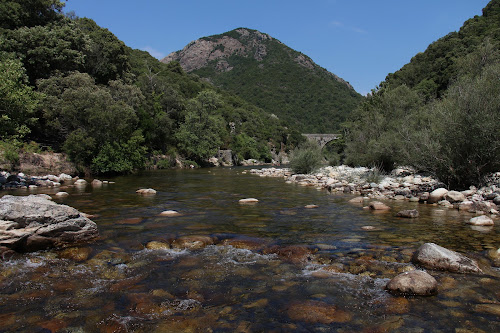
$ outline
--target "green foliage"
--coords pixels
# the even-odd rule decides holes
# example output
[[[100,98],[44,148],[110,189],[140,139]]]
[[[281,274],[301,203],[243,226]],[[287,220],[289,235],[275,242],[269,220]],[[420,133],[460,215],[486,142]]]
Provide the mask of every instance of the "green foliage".
[[[65,4],[58,0],[2,0],[0,3],[0,28],[7,29],[14,29],[25,26],[30,27],[42,25],[58,20],[62,17],[61,12]]]
[[[303,174],[309,174],[313,172],[319,168],[323,163],[323,156],[320,147],[314,142],[306,141],[306,142],[294,150],[292,153],[290,161],[290,166],[294,173]]]
[[[260,155],[258,149],[258,145],[255,139],[249,136],[245,133],[242,133],[235,136],[231,147],[236,155],[238,160],[255,159],[259,160],[261,156]]]
[[[222,137],[226,128],[224,120],[221,115],[214,113],[220,105],[220,96],[212,91],[201,91],[196,98],[190,100],[188,106],[184,119],[179,128],[175,136],[177,140],[179,149],[186,157],[200,163],[217,153],[217,149],[223,144]]]
[[[83,34],[89,37],[89,42],[88,47],[84,49],[85,60],[84,71],[89,74],[95,79],[97,83],[105,84],[111,80],[122,79],[130,67],[128,53],[125,44],[121,41],[108,30],[100,27],[92,20],[86,18],[76,20],[75,24]]]
[[[418,93],[403,85],[393,89],[388,89],[381,91],[377,94],[369,97],[365,103],[352,114],[352,122],[346,125],[349,133],[346,142],[346,163],[352,165],[362,165],[367,166],[378,165],[385,171],[391,171],[395,165],[402,162],[402,147],[405,138],[403,134],[409,127],[408,117],[423,104]]]
[[[116,173],[128,173],[144,167],[146,150],[142,145],[144,139],[139,131],[135,131],[128,141],[120,143],[115,141],[105,143],[101,148],[98,154],[93,158],[91,168],[93,172],[105,174]]]
[[[481,185],[488,174],[500,170],[500,90],[500,1],[494,0],[483,11],[484,15],[467,21],[458,33],[453,33],[430,45],[426,52],[417,55],[399,71],[388,76],[386,80],[353,114],[350,122],[344,124],[347,134],[346,161],[351,164],[370,166],[376,164],[384,170],[392,169],[396,164],[413,166],[417,169],[429,172],[451,187],[457,189],[466,188],[471,185]]]
[[[500,135],[500,60],[490,64],[486,64],[481,73],[473,76],[474,70],[467,70],[448,90],[444,98],[438,102],[428,106],[425,111],[432,115],[431,125],[424,128],[412,138],[412,149],[408,155],[408,161],[421,169],[429,171],[437,175],[439,179],[455,188],[466,188],[472,184],[478,185],[482,183],[488,174],[500,170]],[[471,62],[475,67],[477,62]]]
[[[85,61],[84,52],[89,42],[88,37],[80,32],[75,23],[68,20],[64,20],[59,22],[49,24],[44,26],[24,27],[14,30],[6,31],[0,38],[0,50],[12,53],[21,60],[31,83],[33,86],[38,78],[48,78],[57,71],[66,72],[82,69]]]
[[[0,56],[0,71],[2,74],[0,77],[0,139],[20,139],[30,132],[29,127],[33,125],[36,120],[34,117],[34,111],[39,101],[39,97],[27,83],[25,72],[20,61]]]

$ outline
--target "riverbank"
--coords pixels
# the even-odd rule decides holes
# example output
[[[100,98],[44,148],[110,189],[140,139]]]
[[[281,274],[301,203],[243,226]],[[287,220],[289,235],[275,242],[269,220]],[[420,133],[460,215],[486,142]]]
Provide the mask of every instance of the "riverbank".
[[[367,204],[372,200],[390,200],[418,202],[484,215],[499,216],[500,194],[500,172],[492,175],[487,185],[478,189],[473,186],[464,191],[455,191],[444,188],[444,184],[429,176],[417,174],[409,168],[399,168],[394,170],[388,175],[382,175],[377,170],[363,167],[354,168],[346,166],[332,166],[319,169],[315,174],[294,174],[290,168],[274,168],[252,169],[248,172],[263,177],[272,177],[283,178],[286,182],[306,186],[310,186],[326,190],[333,194],[338,193],[344,193],[358,196],[354,201]]]

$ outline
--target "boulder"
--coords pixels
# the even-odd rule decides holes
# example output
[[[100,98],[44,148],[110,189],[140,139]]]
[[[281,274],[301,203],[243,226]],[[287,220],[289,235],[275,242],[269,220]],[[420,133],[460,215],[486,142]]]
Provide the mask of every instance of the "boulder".
[[[0,199],[0,246],[7,247],[18,252],[30,252],[55,247],[64,247],[71,244],[85,242],[98,237],[97,225],[74,208],[64,205],[60,205],[50,200],[50,196],[41,194],[42,195],[16,196],[6,195]]]
[[[405,272],[398,275],[388,282],[385,289],[394,294],[399,295],[409,295],[426,296],[433,295],[437,294],[437,283],[436,279],[429,274],[423,271],[419,270],[412,270],[414,271]]]
[[[101,187],[103,183],[102,181],[98,179],[93,179],[91,183],[92,187]]]
[[[460,192],[454,191],[449,191],[444,195],[444,199],[450,202],[451,203],[463,202],[466,198],[464,194]]]
[[[494,225],[494,221],[489,217],[485,215],[481,215],[470,219],[468,223],[473,225],[480,226],[490,226]]]
[[[401,211],[396,214],[397,217],[410,218],[415,218],[419,217],[419,213],[417,210],[413,209],[414,210],[405,210]]]
[[[391,208],[383,203],[378,201],[374,201],[369,204],[369,208],[373,210],[390,210]]]
[[[79,179],[75,181],[74,185],[79,186],[85,186],[87,185],[87,181],[84,179]]]
[[[493,199],[493,203],[500,206],[500,195],[498,195]]]
[[[433,204],[431,203],[436,203],[442,200],[443,200],[444,196],[448,193],[448,190],[444,188],[439,188],[433,191],[429,194],[429,198],[427,200],[428,203]]]
[[[154,195],[156,194],[156,190],[152,189],[153,188],[150,188],[146,189],[140,189],[135,192],[141,195]]]
[[[414,263],[429,269],[435,269],[448,271],[458,273],[483,273],[476,261],[456,252],[452,251],[433,243],[424,243],[414,254],[412,260]]]

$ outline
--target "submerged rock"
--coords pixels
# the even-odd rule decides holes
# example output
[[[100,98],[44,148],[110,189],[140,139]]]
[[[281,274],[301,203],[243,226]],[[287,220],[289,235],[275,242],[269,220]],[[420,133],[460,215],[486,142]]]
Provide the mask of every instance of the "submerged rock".
[[[46,195],[13,196],[6,195],[0,199],[0,246],[4,246],[12,249],[18,252],[30,252],[55,247],[60,247],[75,243],[85,242],[98,236],[98,232],[97,225],[77,210],[71,207],[64,205],[60,205],[50,200],[50,196]]]
[[[344,323],[349,321],[352,319],[352,315],[345,311],[338,309],[336,306],[320,301],[309,300],[304,302],[295,302],[290,305],[287,310],[287,313],[291,320],[296,321],[301,321],[312,324],[319,323],[325,324],[338,323]]]
[[[405,210],[401,211],[396,214],[397,217],[408,218],[415,218],[419,217],[419,213],[417,210],[413,209],[414,210]]]
[[[313,261],[315,259],[313,254],[316,251],[305,246],[298,245],[282,246],[276,245],[264,250],[264,254],[276,254],[282,259],[286,261],[291,262],[295,264],[306,263]]]
[[[178,238],[173,241],[172,246],[173,248],[184,249],[201,249],[209,245],[215,244],[214,238],[209,236],[197,235],[189,235],[187,236],[183,236]]]
[[[148,189],[140,189],[135,192],[141,195],[154,195],[156,194],[156,190],[155,190],[151,188],[146,188]]]
[[[423,271],[417,270],[406,272],[398,275],[388,282],[385,289],[394,294],[411,295],[426,296],[433,295],[437,294],[437,283],[436,279],[429,274]]]
[[[414,254],[412,260],[413,262],[429,269],[433,269],[444,270],[457,273],[483,273],[476,261],[456,252],[452,251],[433,243],[424,243]]]

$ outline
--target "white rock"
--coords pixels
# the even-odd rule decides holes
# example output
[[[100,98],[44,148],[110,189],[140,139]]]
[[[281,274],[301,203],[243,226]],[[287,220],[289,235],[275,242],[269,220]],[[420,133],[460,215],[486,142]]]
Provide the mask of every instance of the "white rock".
[[[443,198],[448,192],[448,190],[444,188],[438,188],[430,193],[429,195],[429,199],[426,201],[429,203],[435,203],[441,201]]]
[[[246,199],[241,199],[240,198],[239,203],[244,204],[250,204],[257,203],[259,200],[255,198],[244,198]]]
[[[135,192],[142,195],[154,195],[156,194],[156,190],[152,189],[153,188],[150,188],[146,189],[140,189]]]
[[[62,192],[58,192],[54,195],[57,197],[65,197],[69,196],[69,193],[61,191]]]
[[[179,216],[180,214],[180,213],[174,210],[166,210],[168,211],[164,211],[160,213],[160,216],[168,216],[166,217]]]
[[[494,225],[494,221],[489,217],[485,215],[481,215],[470,219],[468,223],[473,225],[480,226],[489,226]]]

